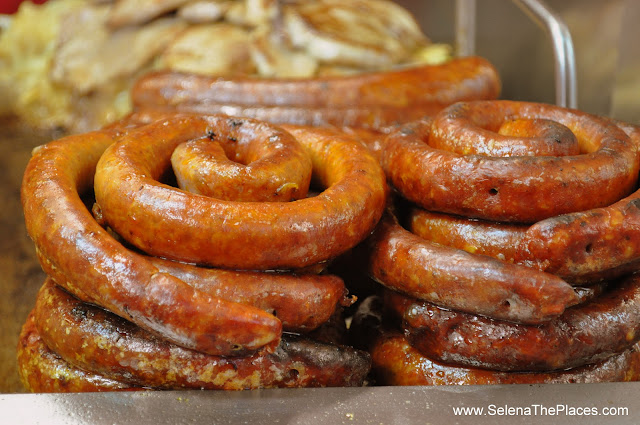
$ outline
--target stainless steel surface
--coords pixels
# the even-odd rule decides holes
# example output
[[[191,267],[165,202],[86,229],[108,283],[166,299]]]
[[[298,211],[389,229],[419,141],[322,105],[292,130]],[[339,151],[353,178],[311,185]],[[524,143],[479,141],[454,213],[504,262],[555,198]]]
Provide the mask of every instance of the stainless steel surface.
[[[547,31],[553,47],[553,52],[555,75],[556,104],[564,107],[577,108],[577,86],[575,62],[575,56],[571,34],[568,28],[560,16],[548,7],[544,2],[536,0],[512,0],[523,10],[540,26]]]
[[[537,0],[512,0],[519,7],[535,22],[547,32],[552,45],[555,74],[555,103],[560,106],[573,108],[577,108],[577,84],[575,58],[572,38],[568,28],[560,16],[548,7],[544,2]],[[455,15],[455,55],[460,56],[469,56],[475,54],[476,34],[476,0],[456,0]]]
[[[571,33],[576,60],[577,104],[581,110],[595,114],[609,116],[640,125],[640,27],[637,23],[640,19],[640,2],[633,0],[545,0],[546,4],[562,19]],[[501,0],[481,0],[476,3],[475,53],[490,59],[500,73],[503,83],[502,98],[551,103],[555,103],[555,73],[552,47],[546,32],[541,30],[522,10],[511,1]],[[434,41],[455,44],[455,2],[450,0],[396,0],[415,13],[426,34]]]
[[[284,390],[261,390],[249,392],[163,392],[48,395],[0,395],[1,423],[14,424],[80,425],[199,424],[302,424],[307,425],[368,424],[401,425],[422,424],[474,424],[482,423],[515,425],[520,424],[635,424],[640,423],[640,407],[637,403],[638,384],[572,384],[568,385],[538,385],[439,387],[384,387]],[[455,415],[453,408],[483,408],[483,414]],[[605,412],[617,414],[604,416]],[[584,414],[588,408],[590,415]]]

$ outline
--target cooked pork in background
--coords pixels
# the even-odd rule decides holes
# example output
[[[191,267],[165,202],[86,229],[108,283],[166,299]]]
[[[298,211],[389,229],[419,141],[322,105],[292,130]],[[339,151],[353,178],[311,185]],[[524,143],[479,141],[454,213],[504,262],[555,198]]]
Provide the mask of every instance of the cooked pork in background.
[[[449,46],[431,43],[408,11],[389,0],[125,0],[114,1],[50,0],[42,6],[24,2],[16,14],[5,20],[6,24],[0,35],[0,92],[8,94],[0,97],[0,113],[12,113],[36,127],[59,128],[66,132],[81,132],[97,128],[126,114],[131,108],[128,94],[132,83],[142,74],[157,68],[227,77],[238,75],[268,78],[307,78],[320,75],[341,75],[367,71],[382,70],[419,63],[439,63],[451,57]]]

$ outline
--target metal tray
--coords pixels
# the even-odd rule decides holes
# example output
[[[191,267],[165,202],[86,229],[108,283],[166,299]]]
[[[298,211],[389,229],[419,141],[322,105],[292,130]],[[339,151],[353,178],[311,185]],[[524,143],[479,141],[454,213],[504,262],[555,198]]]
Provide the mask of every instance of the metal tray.
[[[636,403],[640,383],[611,384],[524,385],[429,387],[386,387],[260,390],[236,392],[208,392],[198,391],[176,392],[53,394],[24,394],[0,395],[0,423],[15,424],[79,425],[200,424],[297,424],[305,425],[368,424],[376,425],[445,424],[592,424],[640,424],[640,406]],[[476,409],[474,413],[455,413],[454,409]]]

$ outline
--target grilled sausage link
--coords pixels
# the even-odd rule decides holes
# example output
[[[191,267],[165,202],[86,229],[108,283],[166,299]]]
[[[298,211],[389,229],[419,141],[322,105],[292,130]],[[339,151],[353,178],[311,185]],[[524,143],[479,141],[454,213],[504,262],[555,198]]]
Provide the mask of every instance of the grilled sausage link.
[[[19,338],[17,351],[18,371],[24,387],[31,392],[38,393],[92,392],[141,390],[145,388],[131,386],[122,382],[104,377],[100,375],[77,368],[69,364],[57,354],[50,350],[41,337],[35,324],[33,311],[28,317],[22,328]]]
[[[640,378],[640,348],[637,344],[631,349],[595,364],[563,371],[549,372],[503,372],[469,367],[453,366],[435,361],[422,354],[416,349],[398,332],[391,331],[377,338],[372,349],[372,372],[378,384],[403,386],[418,385],[472,385],[495,384],[529,384],[613,382],[636,381]]]
[[[541,372],[509,372],[449,364],[427,356],[414,347],[401,331],[391,327],[392,323],[388,319],[383,300],[380,296],[371,296],[364,301],[353,316],[351,331],[358,337],[362,348],[367,347],[372,355],[372,378],[377,385],[458,385],[566,383],[581,383],[635,381],[640,379],[640,348],[638,343],[619,353],[593,364],[565,370]]]
[[[143,256],[125,248],[96,222],[78,194],[91,188],[96,164],[105,149],[113,143],[116,136],[113,132],[96,132],[87,134],[69,136],[38,148],[26,168],[21,191],[27,231],[35,243],[44,270],[56,273],[58,283],[87,301],[100,305],[180,345],[211,353],[242,354],[278,344],[281,332],[281,323],[273,316],[257,308],[227,301],[204,294],[171,275],[161,272]]]
[[[439,308],[431,304],[395,294],[389,294],[386,301],[391,310],[402,318],[409,342],[418,350],[432,359],[451,364],[505,371],[548,371],[572,368],[598,362],[630,348],[640,339],[640,309],[636,308],[640,300],[640,277],[634,275],[582,304],[567,309],[562,315],[551,321],[537,326],[531,326],[495,320]]]
[[[244,357],[230,357],[212,356],[175,346],[106,311],[84,303],[67,293],[50,280],[41,287],[36,303],[35,316],[39,332],[46,344],[72,365],[124,383],[154,388],[171,389],[185,388],[234,390],[277,387],[340,386],[360,386],[369,370],[369,357],[367,353],[350,348],[314,342],[301,337],[286,334],[276,350],[272,353],[263,352]]]
[[[638,191],[628,194],[635,188],[640,164],[640,127],[546,105],[502,101],[459,104],[444,111],[431,123],[425,121],[411,124],[386,139],[381,156],[392,181],[406,197],[431,210],[425,211],[414,210],[409,218],[410,226],[425,238],[474,253],[483,254],[554,274],[573,284],[583,284],[615,278],[636,271],[640,264]],[[440,138],[450,140],[451,148],[467,149],[465,143],[474,143],[493,149],[502,150],[496,144],[504,138],[524,144],[536,139],[507,137],[493,132],[515,115],[528,117],[543,116],[565,123],[573,129],[571,133],[582,145],[580,155],[560,156],[505,156],[467,155],[434,148]],[[531,224],[495,222],[476,218],[496,220],[537,221]],[[456,215],[436,214],[433,210],[449,212]],[[523,213],[510,214],[520,207]],[[484,214],[493,209],[499,214]],[[461,207],[443,207],[445,203]]]
[[[516,322],[529,323],[541,323],[561,314],[565,308],[578,301],[572,288],[559,277],[532,269],[430,242],[405,230],[390,211],[380,223],[369,241],[370,247],[369,272],[375,280],[389,288],[444,307]]]
[[[140,122],[118,124],[101,132],[72,136],[47,144],[36,151],[25,172],[22,189],[23,204],[28,231],[35,243],[43,269],[59,284],[83,300],[99,305],[178,345],[217,355],[245,355],[261,350],[274,350],[278,343],[283,323],[270,313],[280,314],[288,330],[307,332],[316,328],[331,317],[337,307],[349,305],[353,300],[347,298],[343,283],[339,278],[298,272],[290,276],[275,273],[237,272],[199,269],[195,266],[158,260],[126,248],[110,229],[102,229],[113,219],[103,207],[104,199],[93,210],[100,219],[98,224],[79,195],[91,190],[96,165],[106,149],[128,132],[131,144],[139,140],[130,135],[154,134],[163,139],[181,131],[168,124],[178,122],[185,128],[191,123],[199,123],[200,134],[211,138],[216,123],[227,127],[232,133],[217,133],[232,143],[255,133],[276,139],[295,139],[289,132],[254,122],[242,121],[227,117],[170,117],[161,123],[139,128]],[[290,128],[307,141],[304,151],[317,174],[315,178],[330,187],[318,196],[293,202],[250,202],[218,201],[173,189],[163,183],[151,182],[149,186],[167,189],[169,208],[175,207],[177,198],[184,196],[206,202],[240,205],[246,217],[260,220],[263,205],[270,205],[281,213],[290,210],[303,213],[301,221],[279,216],[268,218],[285,224],[295,235],[306,230],[328,236],[294,252],[300,240],[289,238],[285,243],[272,238],[269,242],[284,249],[277,256],[292,252],[302,260],[288,265],[317,267],[316,263],[328,260],[357,243],[370,231],[381,213],[386,191],[383,173],[374,158],[359,144],[338,131]],[[261,252],[251,240],[241,238],[229,242],[240,256]],[[150,226],[152,238],[176,240],[172,229],[158,233],[154,220],[145,216],[144,220]],[[132,217],[135,228],[143,217],[132,207],[119,210],[115,218]],[[187,209],[181,219],[193,223],[193,210]],[[230,227],[238,226],[230,217],[218,217]],[[123,197],[134,196],[140,187],[136,186],[132,192],[113,195]],[[156,204],[161,201],[142,196],[139,201]],[[333,211],[338,223],[324,217]],[[134,151],[138,154],[145,149],[138,144]],[[247,292],[240,293],[235,287],[247,287]],[[158,134],[158,127],[164,127],[166,134]],[[108,185],[115,177],[104,177]],[[202,228],[196,226],[195,240]],[[186,235],[182,241],[191,241],[192,236]],[[258,268],[274,268],[269,263]],[[316,225],[319,230],[314,232],[310,225]],[[255,282],[241,284],[241,279]],[[294,307],[306,306],[304,312]],[[322,219],[311,222],[322,214]]]
[[[498,96],[500,89],[499,77],[494,67],[487,60],[477,57],[455,59],[442,65],[429,65],[383,72],[363,73],[349,76],[308,79],[225,79],[171,72],[158,72],[149,74],[140,79],[132,89],[132,98],[135,108],[163,107],[184,111],[204,113],[221,113],[258,119],[274,123],[322,126],[330,125],[377,129],[432,115],[446,106],[462,100],[493,99]]]

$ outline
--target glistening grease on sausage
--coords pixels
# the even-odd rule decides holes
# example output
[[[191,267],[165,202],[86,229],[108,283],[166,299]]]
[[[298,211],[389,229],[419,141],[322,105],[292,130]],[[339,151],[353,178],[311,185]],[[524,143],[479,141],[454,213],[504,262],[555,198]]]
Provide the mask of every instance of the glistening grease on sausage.
[[[497,72],[490,63],[479,57],[457,58],[442,65],[429,65],[382,72],[363,73],[349,76],[308,79],[257,79],[245,78],[223,79],[204,76],[165,72],[152,73],[140,79],[131,91],[135,108],[168,107],[183,111],[206,113],[223,113],[228,115],[249,117],[280,124],[352,126],[362,128],[376,129],[432,115],[446,106],[458,101],[496,98],[500,90],[500,83]]]
[[[35,316],[39,333],[48,346],[72,365],[130,385],[141,385],[154,388],[175,389],[181,388],[234,390],[276,387],[339,386],[361,385],[369,369],[369,357],[367,353],[350,348],[314,342],[301,337],[286,335],[273,353],[261,352],[247,357],[230,357],[212,356],[179,347],[146,332],[140,328],[102,309],[83,303],[61,289],[50,280],[41,287],[36,303]]]
[[[383,166],[393,185],[404,197],[429,210],[491,220],[530,223],[561,214],[607,206],[630,194],[636,186],[639,167],[638,148],[624,131],[615,124],[589,114],[548,105],[508,101],[478,101],[458,103],[442,111],[432,121],[422,120],[405,126],[388,137],[383,155]],[[527,120],[540,118],[557,122],[570,129],[580,144],[580,155],[556,156],[491,156],[476,154],[467,155],[437,148],[441,140],[456,144],[461,139],[492,146],[498,128],[505,120],[514,118]],[[527,145],[529,138],[520,138],[521,143]]]
[[[573,290],[566,282],[556,276],[525,267],[501,261],[485,256],[475,255],[461,250],[431,242],[411,233],[403,228],[392,213],[388,211],[370,239],[370,259],[369,270],[373,278],[388,288],[449,308],[511,321],[526,323],[541,323],[561,314],[566,307],[578,301]]]
[[[253,278],[250,272],[239,273],[189,270],[189,265],[158,266],[160,262],[127,249],[96,222],[79,196],[91,187],[96,164],[105,151],[121,135],[114,129],[82,135],[71,136],[44,146],[36,151],[25,173],[22,194],[27,228],[36,245],[43,268],[61,285],[84,300],[102,306],[179,345],[215,355],[243,355],[265,348],[272,351],[280,338],[282,323],[268,312],[280,312],[289,329],[300,331],[312,330],[333,314],[338,304],[347,305],[352,302],[344,298],[344,285],[339,279],[326,276],[300,277],[305,281],[296,287],[289,298],[262,293],[237,295],[227,291],[231,283],[239,279]],[[332,240],[322,239],[308,249],[318,256],[311,259],[303,252],[301,262],[292,265],[307,265],[326,260],[355,244],[367,235],[380,215],[386,193],[383,174],[376,162],[358,143],[335,131],[291,128],[308,141],[304,151],[311,154],[309,161],[317,171],[317,178],[331,187],[318,196],[290,203],[278,202],[263,203],[285,211],[288,204],[297,204],[302,215],[294,218],[275,217],[292,228],[311,231],[315,236],[323,233]],[[276,129],[265,129],[263,124],[224,117],[197,118],[192,116],[174,118],[185,127],[190,123],[201,123],[199,135],[211,136],[212,124],[223,122],[237,132],[219,136],[239,140],[245,132],[254,134],[257,127],[262,135],[291,138],[289,133]],[[205,273],[208,277],[226,275],[226,289],[199,282],[197,289],[171,274],[183,277]],[[173,239],[171,231],[158,233],[152,218],[135,215],[135,210],[120,209],[119,218],[130,217],[151,224],[152,238]],[[260,202],[211,201],[255,207],[243,210],[246,216],[260,219]],[[261,252],[249,239],[229,242],[244,248],[238,257]],[[171,191],[166,200],[174,207],[176,198],[187,193],[156,182],[151,183]],[[287,300],[304,298],[307,311],[295,313]],[[182,131],[165,120],[149,131],[162,127],[168,132],[161,139]],[[338,213],[337,222],[308,219],[327,213],[327,209]],[[287,251],[296,251],[296,238],[281,242],[269,240]],[[148,134],[129,123],[128,128],[113,126],[137,135]],[[271,274],[263,277],[261,281],[282,280],[282,276]],[[122,197],[134,196],[140,187],[136,186],[132,192],[117,194]],[[101,204],[95,211],[109,220]],[[197,195],[187,195],[207,203],[208,198]],[[194,221],[188,209],[182,220]],[[217,296],[226,290],[229,301]],[[169,165],[151,164],[157,170]],[[160,199],[144,198],[154,204]],[[315,231],[311,225],[316,225],[321,230]],[[329,246],[329,252],[319,251]],[[297,279],[293,275],[283,280]],[[138,153],[146,148],[138,146]]]
[[[637,343],[624,351],[592,364],[566,370],[539,372],[509,372],[449,364],[429,357],[414,347],[401,331],[391,328],[382,313],[382,299],[374,296],[365,300],[354,316],[351,327],[353,334],[366,335],[364,343],[372,354],[372,377],[378,385],[463,385],[510,384],[577,383],[613,382],[620,381],[635,381],[640,379],[640,348]]]
[[[230,301],[251,305],[272,313],[281,321],[284,330],[295,332],[306,332],[317,328],[329,320],[338,307],[348,307],[356,300],[352,297],[348,297],[344,282],[338,276],[325,274],[301,273],[291,274],[287,273],[242,271],[197,267],[192,265],[155,258],[149,260],[160,270],[178,278],[204,293]]]
[[[57,283],[89,302],[100,305],[179,345],[210,353],[238,355],[277,344],[281,331],[281,323],[273,316],[257,308],[226,301],[200,292],[173,276],[161,272],[143,256],[125,248],[97,223],[83,203],[79,195],[91,187],[95,167],[104,150],[114,142],[115,132],[95,132],[87,134],[70,136],[43,146],[36,150],[25,171],[21,192],[27,230],[35,244],[44,269],[58,274]]]
[[[640,377],[640,348],[637,344],[633,348],[594,364],[564,371],[544,372],[506,372],[451,365],[435,361],[422,354],[409,343],[399,331],[387,331],[376,339],[371,350],[372,358],[372,374],[380,385],[396,385],[400,386],[421,385],[475,385],[498,384],[558,384],[637,381]]]
[[[511,101],[455,103],[431,119],[401,126],[381,143],[380,160],[399,196],[393,208],[414,235],[392,220],[384,219],[370,240],[370,269],[372,276],[390,290],[384,292],[386,309],[379,321],[392,329],[373,336],[373,370],[384,385],[490,383],[592,382],[638,380],[640,323],[637,272],[640,268],[640,233],[637,182],[640,163],[640,130],[635,126],[555,106]],[[530,299],[534,288],[563,289],[560,297],[548,292],[545,301],[555,305],[556,315],[522,318],[540,311],[526,309],[525,299],[544,309],[548,304]],[[525,276],[535,276],[546,285],[535,284]],[[515,306],[511,318],[500,310]],[[501,298],[482,304],[503,291]]]
[[[573,284],[581,284],[609,279],[635,271],[640,263],[639,210],[636,205],[640,192],[627,193],[635,188],[640,160],[640,130],[635,126],[548,105],[502,101],[459,104],[445,110],[431,124],[425,121],[411,124],[388,138],[383,145],[383,157],[392,182],[404,195],[430,209],[456,213],[452,216],[414,210],[410,219],[417,232],[430,239],[472,252],[484,254],[554,274]],[[509,156],[465,155],[435,148],[443,139],[454,150],[465,151],[466,145],[476,143],[488,149],[502,149],[495,145],[505,137],[493,132],[512,121],[517,114],[522,122],[539,121],[538,115],[566,123],[581,146],[583,154],[564,156]],[[495,223],[470,217],[525,221],[542,219],[530,225],[517,223]],[[534,140],[531,137],[508,137],[525,145]],[[509,129],[522,136],[522,131]]]
[[[360,242],[374,227],[381,215],[386,195],[384,175],[376,161],[362,146],[338,131],[300,127],[286,127],[303,145],[311,159],[315,179],[326,189],[317,196],[290,202],[239,202],[218,200],[175,190],[157,181],[167,167],[173,150],[182,142],[213,132],[219,137],[241,139],[266,127],[253,121],[217,116],[200,117],[186,116],[154,123],[128,133],[102,155],[96,171],[95,184],[96,200],[108,225],[129,242],[152,255],[183,261],[222,267],[248,269],[280,269],[304,267],[331,259]],[[282,137],[277,130],[269,130],[267,137]]]
[[[188,141],[178,145],[171,155],[171,163],[179,187],[187,191],[223,200],[264,202],[262,201],[290,201],[306,197],[312,172],[311,163],[302,146],[285,133],[268,137],[260,132],[246,137],[219,137],[211,130],[207,137]]]
[[[439,308],[429,303],[390,293],[386,300],[387,304],[403,321],[408,339],[413,346],[428,357],[444,363],[506,371],[547,371],[572,368],[598,362],[630,348],[640,339],[640,311],[637,307],[640,302],[640,277],[634,275],[582,304],[568,308],[560,317],[538,326],[530,326],[506,322]]]
[[[132,386],[122,382],[80,369],[69,364],[46,345],[39,334],[35,324],[33,311],[28,317],[22,328],[19,339],[17,354],[18,370],[22,382],[26,389],[35,393],[91,392],[144,390],[144,388]]]

